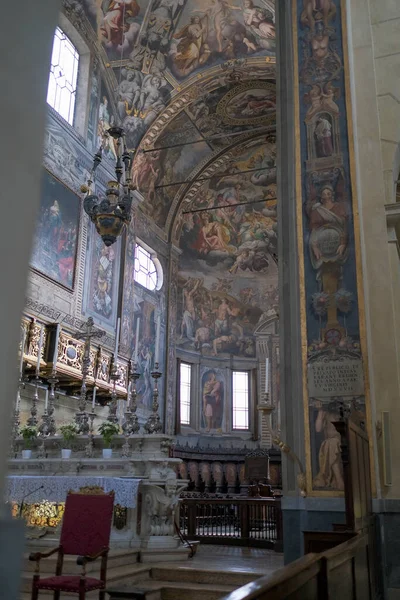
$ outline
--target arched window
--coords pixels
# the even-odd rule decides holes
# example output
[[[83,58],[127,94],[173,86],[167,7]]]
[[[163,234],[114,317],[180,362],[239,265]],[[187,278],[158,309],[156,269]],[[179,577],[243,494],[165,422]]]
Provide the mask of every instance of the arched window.
[[[147,250],[139,244],[136,244],[135,249],[134,274],[134,280],[144,287],[151,291],[162,288],[162,269],[158,260]]]
[[[76,48],[71,41],[59,27],[57,27],[54,37],[48,88],[47,99],[48,104],[54,108],[70,125],[73,125],[75,108],[79,60],[79,54]]]

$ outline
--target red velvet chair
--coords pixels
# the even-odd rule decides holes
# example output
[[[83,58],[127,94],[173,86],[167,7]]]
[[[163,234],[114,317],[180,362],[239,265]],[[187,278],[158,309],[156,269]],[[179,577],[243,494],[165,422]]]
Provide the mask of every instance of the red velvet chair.
[[[51,551],[43,553],[39,552],[30,554],[29,560],[37,562],[32,584],[32,600],[38,600],[40,590],[54,590],[54,600],[59,600],[61,592],[68,592],[78,594],[80,600],[84,600],[88,591],[99,590],[99,600],[105,600],[106,573],[110,534],[113,514],[114,496],[113,492],[109,494],[100,493],[91,492],[79,493],[70,492],[67,496],[59,546]],[[40,577],[40,559],[48,557],[58,552],[55,576],[43,578]],[[78,555],[77,564],[82,566],[82,575],[62,575],[64,555]],[[101,557],[100,578],[86,577],[86,564]]]

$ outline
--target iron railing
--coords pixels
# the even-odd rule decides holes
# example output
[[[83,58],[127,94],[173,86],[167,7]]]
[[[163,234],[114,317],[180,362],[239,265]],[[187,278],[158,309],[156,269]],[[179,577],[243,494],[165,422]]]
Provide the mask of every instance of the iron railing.
[[[223,544],[231,544],[274,548],[280,551],[282,547],[282,517],[280,500],[269,498],[200,498],[182,498],[180,502],[180,530],[190,539],[196,539],[206,543]]]

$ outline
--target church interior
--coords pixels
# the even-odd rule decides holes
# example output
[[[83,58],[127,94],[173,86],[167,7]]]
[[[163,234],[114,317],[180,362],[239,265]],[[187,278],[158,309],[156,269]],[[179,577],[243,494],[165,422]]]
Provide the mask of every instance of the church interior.
[[[400,5],[386,0],[42,0],[38,3],[22,0],[5,8],[0,30],[7,58],[1,70],[4,139],[0,169],[4,181],[2,206],[7,217],[0,241],[3,248],[0,372],[3,385],[1,411],[0,597],[9,600],[87,598],[170,600],[338,598],[395,600],[400,597],[400,446],[396,433],[400,418]]]

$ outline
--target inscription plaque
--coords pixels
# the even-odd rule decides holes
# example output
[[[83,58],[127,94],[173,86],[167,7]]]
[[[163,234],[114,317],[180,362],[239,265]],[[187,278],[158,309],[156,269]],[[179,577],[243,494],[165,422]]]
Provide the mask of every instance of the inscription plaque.
[[[364,394],[364,386],[362,361],[358,359],[347,359],[342,361],[338,360],[333,360],[324,362],[320,361],[313,362],[308,365],[308,381],[309,397],[315,397],[346,396],[355,396]]]

